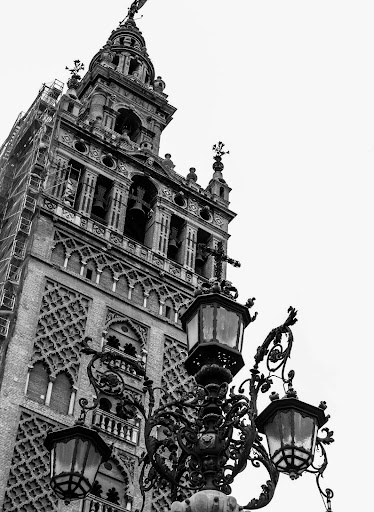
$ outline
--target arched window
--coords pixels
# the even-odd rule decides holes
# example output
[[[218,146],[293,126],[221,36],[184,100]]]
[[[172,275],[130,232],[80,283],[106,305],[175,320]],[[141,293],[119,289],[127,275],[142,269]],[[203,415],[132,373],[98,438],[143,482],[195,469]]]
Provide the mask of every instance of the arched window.
[[[43,364],[44,363],[36,363],[30,372],[27,390],[27,396],[32,400],[41,404],[44,404],[46,396],[48,385],[49,379],[47,370]]]
[[[84,500],[82,512],[90,512],[94,510],[117,510],[116,504],[122,510],[132,511],[132,498],[127,493],[128,491],[129,479],[123,470],[121,470],[114,460],[112,459],[100,466],[94,485],[88,497]],[[108,502],[113,503],[114,507],[108,506]]]
[[[72,387],[68,377],[65,373],[60,373],[53,384],[51,397],[50,404],[50,408],[62,414],[68,414]]]
[[[127,323],[123,322],[119,322],[111,325],[108,330],[108,334],[106,338],[107,346],[114,348],[132,357],[135,357],[141,353],[141,345],[139,339],[137,335],[134,331]]]
[[[150,180],[142,176],[134,176],[133,183],[130,188],[124,230],[124,234],[152,248],[154,218],[153,220],[153,206],[157,196],[157,190]]]
[[[107,412],[113,412],[112,409],[112,403],[108,398],[104,397],[101,397],[99,401],[99,408],[104,411]]]
[[[140,64],[135,58],[131,59],[128,72],[129,75],[134,75],[139,69],[140,68]],[[134,41],[134,46],[135,44],[135,39]]]
[[[141,129],[141,122],[139,118],[130,110],[121,108],[123,109],[119,109],[114,128],[114,131],[122,135],[126,135],[134,142],[138,142],[140,137]]]

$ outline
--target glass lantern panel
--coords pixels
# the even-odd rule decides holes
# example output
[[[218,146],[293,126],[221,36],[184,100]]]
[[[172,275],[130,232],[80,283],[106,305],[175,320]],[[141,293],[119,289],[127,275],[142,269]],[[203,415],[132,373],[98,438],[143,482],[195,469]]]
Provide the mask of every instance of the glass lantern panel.
[[[84,472],[85,477],[91,485],[93,485],[98,469],[101,463],[102,458],[95,446],[91,444],[90,446],[86,464]]]
[[[289,446],[293,444],[293,411],[280,411],[276,416],[278,422],[280,427],[281,437],[282,444]]]
[[[241,353],[242,351],[243,340],[244,330],[244,326],[243,321],[240,317],[239,320],[239,328],[238,345],[238,349]]]
[[[217,341],[232,348],[237,348],[238,331],[239,323],[239,319],[238,314],[232,311],[229,311],[222,307],[217,307]]]
[[[206,342],[210,342],[214,340],[213,335],[214,337],[214,311],[215,307],[210,305],[202,307],[202,329],[203,339],[202,341]]]
[[[270,456],[273,457],[276,452],[281,448],[281,442],[279,429],[279,425],[277,421],[277,417],[274,417],[272,421],[266,424],[265,429],[265,434],[267,438]]]
[[[188,346],[188,350],[191,351],[193,347],[197,344],[198,340],[198,311],[197,311],[187,324],[187,330]]]
[[[70,472],[72,467],[74,454],[75,445],[78,440],[77,438],[73,438],[66,442],[60,441],[55,444],[54,452],[55,452],[51,466],[54,467],[54,476],[58,476],[62,473],[66,473]]]
[[[80,473],[83,474],[85,470],[85,464],[87,451],[89,447],[90,444],[88,440],[79,438],[77,441],[77,445],[76,449],[74,465],[72,472]]]
[[[315,419],[311,417],[303,417],[298,411],[294,410],[293,413],[294,417],[295,439],[295,445],[303,448],[308,451],[311,451],[315,435]]]

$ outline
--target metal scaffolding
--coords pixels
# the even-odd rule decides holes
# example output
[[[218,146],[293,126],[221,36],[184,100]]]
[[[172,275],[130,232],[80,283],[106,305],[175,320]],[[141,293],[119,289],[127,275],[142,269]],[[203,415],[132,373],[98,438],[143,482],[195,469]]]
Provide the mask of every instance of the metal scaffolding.
[[[0,149],[0,201],[3,205],[0,226],[0,336],[7,336],[11,317],[14,310],[16,301],[17,289],[20,284],[31,237],[39,197],[46,174],[57,104],[63,88],[63,82],[56,80],[51,84],[42,86],[35,100],[27,112],[19,115],[8,137]]]

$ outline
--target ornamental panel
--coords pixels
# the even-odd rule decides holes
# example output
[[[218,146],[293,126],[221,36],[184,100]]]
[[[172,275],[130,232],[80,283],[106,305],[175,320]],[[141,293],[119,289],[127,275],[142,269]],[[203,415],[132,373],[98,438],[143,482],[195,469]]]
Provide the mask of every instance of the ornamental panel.
[[[3,508],[3,512],[58,512],[58,502],[49,485],[49,454],[43,443],[49,429],[56,424],[50,423],[33,413],[23,411],[21,415],[7,484]]]
[[[47,366],[50,377],[55,378],[60,372],[66,372],[70,379],[72,384],[76,386],[80,362],[81,346],[85,331],[89,303],[89,299],[78,292],[51,280],[47,280],[38,321],[32,359],[32,364],[42,362]]]

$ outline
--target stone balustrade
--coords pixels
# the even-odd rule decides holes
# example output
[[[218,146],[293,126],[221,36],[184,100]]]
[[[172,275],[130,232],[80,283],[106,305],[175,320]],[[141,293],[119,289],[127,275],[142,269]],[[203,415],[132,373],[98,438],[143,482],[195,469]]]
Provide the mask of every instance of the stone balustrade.
[[[128,500],[125,508],[119,505],[110,502],[104,499],[92,495],[88,495],[83,502],[81,512],[127,512],[131,511],[132,507],[132,502]]]
[[[151,249],[136,241],[118,233],[108,228],[104,225],[90,218],[85,217],[66,205],[62,205],[51,197],[44,195],[42,206],[48,211],[59,217],[63,218],[103,239],[110,245],[114,245],[135,256],[157,267],[159,271],[166,272],[196,287],[201,280],[201,276],[198,275],[179,264],[154,252]]]
[[[139,437],[140,425],[129,422],[120,418],[115,415],[97,408],[93,414],[93,425],[94,425],[107,434],[114,436],[122,440],[136,445]]]

